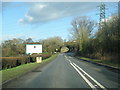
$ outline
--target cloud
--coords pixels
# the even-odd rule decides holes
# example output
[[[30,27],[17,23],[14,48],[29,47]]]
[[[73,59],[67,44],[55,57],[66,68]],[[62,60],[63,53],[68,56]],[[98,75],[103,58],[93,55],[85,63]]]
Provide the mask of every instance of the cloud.
[[[56,3],[50,2],[52,3],[35,3],[31,4],[31,6],[24,16],[24,17],[19,19],[19,23],[33,24],[40,23],[48,22],[54,20],[68,16],[81,15],[85,13],[87,13],[91,10],[95,9],[98,4],[99,3],[87,3],[79,2],[75,2],[69,3],[71,2],[64,3],[66,2],[62,3]]]

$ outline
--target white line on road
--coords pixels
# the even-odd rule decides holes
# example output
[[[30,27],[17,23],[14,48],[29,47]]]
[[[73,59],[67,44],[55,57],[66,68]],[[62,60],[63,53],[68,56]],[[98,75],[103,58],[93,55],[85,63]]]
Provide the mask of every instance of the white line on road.
[[[77,65],[74,63],[73,64],[84,73],[91,79],[101,88],[105,90],[107,90],[105,87],[98,82],[92,77],[81,68]]]
[[[90,87],[95,89],[97,87],[91,83],[85,76],[85,75],[89,77],[93,82],[94,80],[94,83],[97,83],[95,84],[104,90],[108,90],[106,88],[97,81],[87,73],[81,68],[77,65],[76,64],[71,62],[71,59],[70,61],[66,55],[65,57],[70,63],[74,68],[83,78],[88,84]],[[80,73],[83,72],[85,74]]]
[[[73,68],[78,72],[87,83],[93,90],[97,90],[95,86],[82,74],[72,63],[70,63]]]
[[[69,58],[73,58],[71,57],[69,56]]]
[[[68,60],[71,64],[71,60],[69,60],[66,56],[66,60]]]
[[[70,59],[69,62],[71,63]]]
[[[66,60],[70,62],[71,64],[71,60],[69,60],[67,56],[65,56]]]
[[[66,58],[67,58],[66,54],[65,57]]]

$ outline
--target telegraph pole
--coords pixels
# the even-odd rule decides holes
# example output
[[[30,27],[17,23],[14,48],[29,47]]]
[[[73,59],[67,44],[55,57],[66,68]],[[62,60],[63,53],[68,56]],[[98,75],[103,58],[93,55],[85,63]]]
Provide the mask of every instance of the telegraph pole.
[[[102,2],[100,6],[98,6],[100,11],[99,16],[100,17],[99,20],[99,29],[103,28],[102,27],[101,24],[102,24],[102,20],[106,21],[105,20],[105,11],[106,7],[105,9],[105,4],[103,3]]]

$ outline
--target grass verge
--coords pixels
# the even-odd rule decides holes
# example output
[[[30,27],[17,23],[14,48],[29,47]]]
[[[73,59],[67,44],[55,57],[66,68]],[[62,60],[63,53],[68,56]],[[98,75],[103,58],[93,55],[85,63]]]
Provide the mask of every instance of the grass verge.
[[[2,73],[2,82],[4,82],[12,79],[16,77],[18,77],[25,74],[26,73],[42,65],[43,64],[44,64],[51,61],[56,58],[58,54],[54,54],[54,55],[47,59],[43,60],[43,62],[41,63],[31,63],[18,66],[13,68],[2,70],[1,69],[0,73]]]
[[[108,60],[104,60],[94,59],[83,57],[76,57],[83,60],[91,61],[97,63],[103,64],[109,66],[117,68],[120,68],[120,64],[111,62]]]

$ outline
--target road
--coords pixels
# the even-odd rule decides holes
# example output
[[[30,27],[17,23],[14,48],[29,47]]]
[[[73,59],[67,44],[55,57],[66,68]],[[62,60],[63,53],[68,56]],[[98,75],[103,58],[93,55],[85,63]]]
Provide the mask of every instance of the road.
[[[100,66],[87,62],[76,59],[73,57],[69,56],[66,54],[59,54],[57,58],[48,64],[43,67],[44,68],[39,68],[11,82],[5,85],[3,85],[3,88],[88,88],[96,90],[99,88],[103,89],[104,87],[104,90],[108,88],[117,88],[119,87],[118,80],[118,73],[112,71],[102,66]]]

